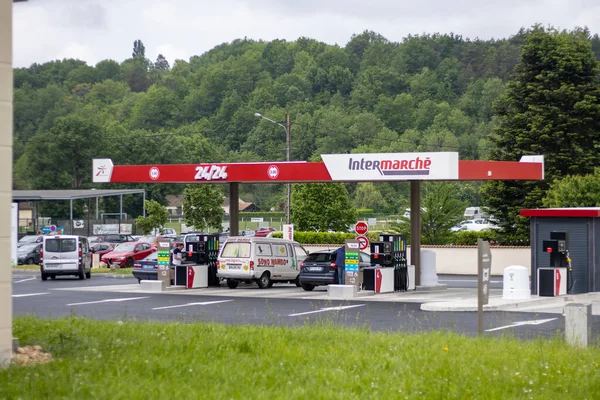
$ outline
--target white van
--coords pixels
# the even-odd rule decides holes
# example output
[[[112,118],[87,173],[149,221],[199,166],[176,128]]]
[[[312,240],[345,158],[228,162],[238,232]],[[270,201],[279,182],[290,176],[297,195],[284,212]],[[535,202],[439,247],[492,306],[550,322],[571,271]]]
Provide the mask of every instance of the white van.
[[[229,237],[225,243],[217,259],[217,277],[227,280],[228,288],[235,289],[241,281],[249,283],[255,281],[261,289],[270,287],[276,282],[294,282],[299,287],[298,275],[300,270],[299,265],[307,257],[308,253],[298,242],[282,239],[262,237]]]
[[[41,280],[46,281],[49,277],[53,279],[58,275],[74,275],[79,277],[79,279],[91,278],[91,259],[88,241],[86,237],[75,235],[57,235],[53,236],[44,236],[43,240],[42,251],[40,255]]]

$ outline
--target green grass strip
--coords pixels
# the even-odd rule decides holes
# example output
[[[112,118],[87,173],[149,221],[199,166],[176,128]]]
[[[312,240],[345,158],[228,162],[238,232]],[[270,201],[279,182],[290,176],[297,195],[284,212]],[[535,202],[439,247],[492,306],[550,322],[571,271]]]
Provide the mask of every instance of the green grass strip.
[[[523,341],[512,338],[471,338],[448,332],[410,333],[378,333],[363,329],[342,328],[328,321],[296,328],[277,326],[229,326],[211,323],[180,323],[96,321],[74,317],[55,320],[21,317],[14,319],[14,335],[20,339],[21,345],[38,345],[53,354],[55,362],[31,367],[13,366],[0,372],[0,398],[15,399],[355,399],[600,399],[600,350],[596,347],[578,350],[566,346],[560,338]]]

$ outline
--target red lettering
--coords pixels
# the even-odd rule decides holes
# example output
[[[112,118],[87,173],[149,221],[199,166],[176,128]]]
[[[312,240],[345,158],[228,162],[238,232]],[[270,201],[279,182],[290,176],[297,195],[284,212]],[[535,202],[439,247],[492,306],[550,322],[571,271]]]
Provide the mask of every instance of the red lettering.
[[[408,160],[401,160],[400,165],[400,169],[409,169],[408,164]]]
[[[431,163],[431,161],[428,157],[424,162],[424,169],[430,169]]]

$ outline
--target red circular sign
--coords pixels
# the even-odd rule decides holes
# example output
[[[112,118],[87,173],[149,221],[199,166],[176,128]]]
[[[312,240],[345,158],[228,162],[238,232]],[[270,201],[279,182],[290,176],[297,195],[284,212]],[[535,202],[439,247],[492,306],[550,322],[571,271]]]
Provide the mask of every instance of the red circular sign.
[[[359,235],[363,235],[367,233],[368,231],[368,225],[366,222],[362,221],[358,222],[357,222],[355,226],[355,232]]]
[[[359,249],[362,251],[366,250],[369,246],[369,241],[367,237],[365,236],[357,236],[356,239],[358,240],[359,244]]]

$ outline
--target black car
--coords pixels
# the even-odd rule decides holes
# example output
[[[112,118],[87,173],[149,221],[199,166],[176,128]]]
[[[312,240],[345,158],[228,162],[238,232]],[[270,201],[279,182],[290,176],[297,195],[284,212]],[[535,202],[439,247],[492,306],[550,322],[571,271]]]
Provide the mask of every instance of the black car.
[[[17,259],[19,265],[34,265],[40,263],[40,252],[42,247],[42,243],[25,243],[20,246],[17,251],[18,261]]]
[[[302,287],[305,291],[312,291],[316,286],[334,284],[339,284],[339,270],[335,262],[337,249],[333,250],[321,251],[314,252],[309,254],[300,265],[299,282]],[[370,257],[367,253],[359,252],[359,269],[371,266]]]
[[[18,242],[17,246],[20,247],[23,245],[28,244],[42,243],[44,235],[25,235],[18,240]]]
[[[142,280],[158,280],[158,252],[153,252],[141,260],[134,261],[134,264],[132,272],[133,276],[138,279],[138,283]]]

